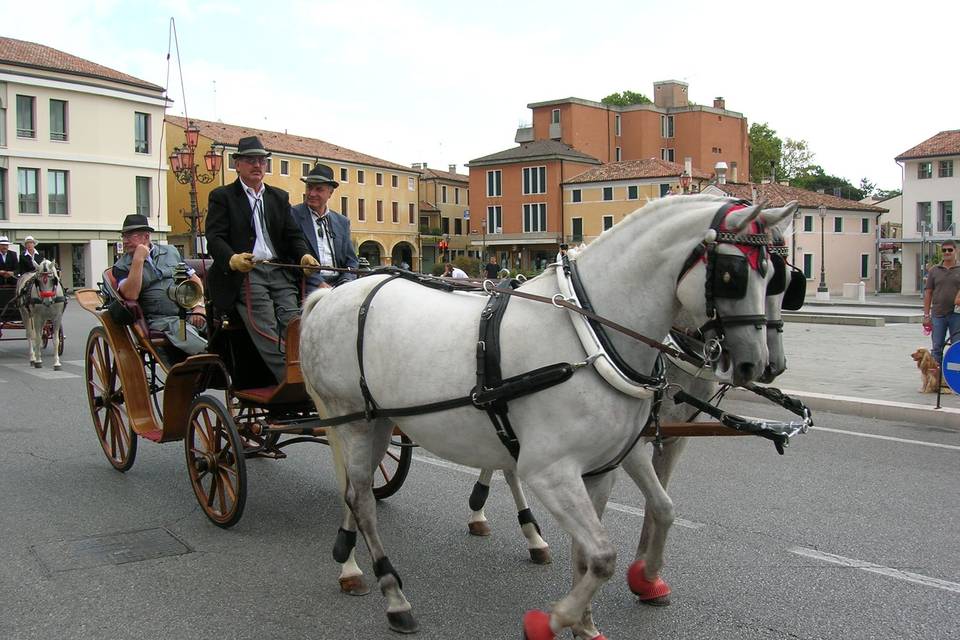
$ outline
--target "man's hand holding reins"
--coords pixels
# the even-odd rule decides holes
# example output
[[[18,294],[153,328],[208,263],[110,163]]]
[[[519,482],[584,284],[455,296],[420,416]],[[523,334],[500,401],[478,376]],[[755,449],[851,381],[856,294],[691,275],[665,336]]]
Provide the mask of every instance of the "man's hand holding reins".
[[[307,274],[312,273],[319,270],[321,266],[317,259],[312,254],[304,254],[300,261],[300,265]]]
[[[255,264],[253,260],[253,254],[248,252],[233,254],[229,261],[229,265],[230,269],[242,273],[246,273],[250,271],[254,268]]]

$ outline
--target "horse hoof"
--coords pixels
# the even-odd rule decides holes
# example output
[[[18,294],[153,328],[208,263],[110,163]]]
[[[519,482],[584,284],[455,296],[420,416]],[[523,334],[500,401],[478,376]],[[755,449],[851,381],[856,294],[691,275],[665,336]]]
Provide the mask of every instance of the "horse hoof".
[[[34,362],[32,363],[33,367],[38,369],[42,368],[42,364],[38,362]]]
[[[62,368],[62,366],[60,365],[55,365],[54,367],[54,371],[60,371]]]
[[[531,561],[535,564],[541,565],[552,564],[552,556],[548,547],[542,548],[530,548],[529,551]]]
[[[339,579],[340,591],[346,594],[356,596],[362,596],[366,595],[371,591],[364,581],[362,575],[354,575],[356,576],[343,577]]]
[[[398,612],[387,612],[388,623],[392,631],[400,633],[409,634],[415,633],[419,631],[419,625],[409,610]]]
[[[658,576],[652,580],[648,580],[645,575],[645,561],[641,560],[631,564],[628,570],[627,579],[629,588],[642,602],[656,606],[664,606],[670,604],[669,596],[671,592],[669,585]]]
[[[550,614],[540,610],[533,610],[526,613],[523,620],[523,636],[524,640],[554,640],[556,636],[550,628]]]
[[[487,521],[476,521],[468,523],[469,533],[474,536],[485,537],[491,535],[491,529]]]

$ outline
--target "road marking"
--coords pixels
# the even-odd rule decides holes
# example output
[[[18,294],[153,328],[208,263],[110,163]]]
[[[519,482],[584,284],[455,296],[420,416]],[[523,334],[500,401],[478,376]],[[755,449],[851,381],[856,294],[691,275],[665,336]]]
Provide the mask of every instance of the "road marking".
[[[68,364],[80,367],[84,367],[86,362],[85,360],[62,360],[61,362],[64,364]]]
[[[795,547],[788,549],[790,553],[846,567],[859,569],[897,579],[960,594],[960,583],[951,582],[883,566],[803,547]]]
[[[478,476],[479,470],[474,468],[443,460],[431,457],[420,455],[414,455],[413,458],[419,462],[425,463],[474,476]],[[641,517],[645,514],[643,509],[610,501],[607,504],[607,509]],[[705,524],[692,521],[681,518],[674,518],[674,524],[681,527],[697,530],[706,526]]]
[[[54,371],[51,364],[45,368],[37,369],[31,366],[27,367],[19,364],[18,365],[4,364],[3,366],[17,371],[23,373],[27,373],[36,377],[47,380],[71,378],[77,378],[81,376],[63,371]]]
[[[811,429],[828,432],[861,437],[878,439],[883,440],[917,445],[938,448],[942,448],[950,450],[960,450],[960,446],[935,443],[907,439],[880,435],[855,432],[849,431],[815,426]]]

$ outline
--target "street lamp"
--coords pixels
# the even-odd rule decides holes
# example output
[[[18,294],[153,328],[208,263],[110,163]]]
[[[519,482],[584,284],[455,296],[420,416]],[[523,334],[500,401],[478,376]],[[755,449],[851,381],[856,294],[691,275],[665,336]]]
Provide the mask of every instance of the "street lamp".
[[[184,131],[185,143],[181,146],[175,148],[169,159],[170,166],[179,184],[190,184],[190,210],[181,210],[181,214],[189,225],[192,244],[191,254],[195,255],[198,251],[198,237],[201,227],[201,221],[206,212],[199,210],[196,186],[197,182],[204,184],[212,183],[222,167],[222,157],[212,147],[203,157],[207,173],[198,173],[198,167],[195,163],[195,151],[199,141],[200,129],[191,121]]]
[[[486,234],[487,222],[485,218],[481,223],[482,229],[482,247],[481,260],[483,261],[487,260],[486,249],[486,239],[485,241]]]
[[[823,300],[829,300],[829,291],[826,284],[825,275],[825,258],[824,231],[827,208],[823,205],[819,205],[818,211],[821,222],[821,248],[820,261],[821,265],[820,276],[820,281],[815,298]]]
[[[688,194],[692,178],[692,177],[685,169],[679,177],[679,179],[683,194]]]

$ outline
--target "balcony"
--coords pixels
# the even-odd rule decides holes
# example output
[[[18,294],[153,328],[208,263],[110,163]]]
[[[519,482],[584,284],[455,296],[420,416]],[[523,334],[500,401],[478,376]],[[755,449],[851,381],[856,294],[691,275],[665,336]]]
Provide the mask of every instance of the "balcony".
[[[514,233],[487,233],[485,236],[485,245],[490,246],[519,245],[555,245],[560,243],[560,236],[556,232],[546,231],[544,232]],[[470,244],[473,246],[482,246],[484,243],[484,235],[480,232],[473,230],[470,235]]]
[[[549,135],[550,139],[558,140],[562,138],[562,127],[561,123],[557,122],[558,123],[551,123],[549,129]]]

